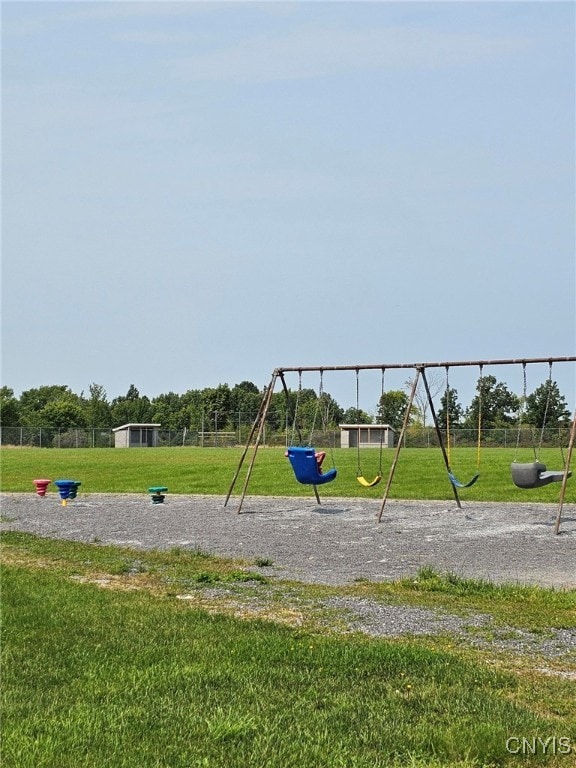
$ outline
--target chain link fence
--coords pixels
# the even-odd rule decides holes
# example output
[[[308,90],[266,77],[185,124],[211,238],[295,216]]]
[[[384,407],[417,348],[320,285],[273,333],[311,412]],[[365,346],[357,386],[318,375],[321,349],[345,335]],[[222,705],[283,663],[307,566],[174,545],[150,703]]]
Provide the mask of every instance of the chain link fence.
[[[4,446],[54,448],[114,448],[114,434],[111,428],[76,428],[65,430],[46,428],[17,426],[19,427],[0,427],[0,444]],[[482,430],[481,443],[483,447],[523,448],[567,446],[569,439],[569,428],[548,428],[543,431],[525,426],[519,430],[514,427]],[[158,447],[233,447],[245,445],[250,433],[251,423],[239,423],[236,430],[209,431],[182,429],[178,430],[158,430]],[[433,427],[410,427],[405,433],[403,447],[414,448],[439,447],[438,435]],[[476,447],[478,439],[477,430],[456,428],[450,431],[451,447]],[[286,446],[292,442],[293,435],[291,430],[276,430],[265,427],[262,436],[262,444],[270,446]],[[340,429],[314,432],[313,442],[320,446],[340,447]],[[442,432],[444,442],[447,435]]]

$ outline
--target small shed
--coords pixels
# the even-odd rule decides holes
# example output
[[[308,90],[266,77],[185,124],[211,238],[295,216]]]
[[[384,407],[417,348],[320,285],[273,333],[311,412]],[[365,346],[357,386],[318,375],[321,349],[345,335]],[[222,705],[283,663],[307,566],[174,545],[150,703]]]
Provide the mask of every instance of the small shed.
[[[156,423],[129,423],[113,429],[115,443],[114,444],[116,448],[155,447],[158,445],[158,432],[161,425]]]
[[[378,448],[382,445],[383,448],[394,448],[395,431],[389,424],[340,424],[340,444],[342,448]]]

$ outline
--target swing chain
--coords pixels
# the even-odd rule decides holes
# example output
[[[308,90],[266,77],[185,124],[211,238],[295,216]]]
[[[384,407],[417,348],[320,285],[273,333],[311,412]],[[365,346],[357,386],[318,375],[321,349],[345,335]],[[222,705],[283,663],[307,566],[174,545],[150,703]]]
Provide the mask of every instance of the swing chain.
[[[322,409],[321,414],[322,420],[323,438],[328,439],[328,443],[332,468],[336,467],[334,452],[334,437],[333,430],[330,430],[331,436],[326,434],[329,432],[330,414],[330,407],[328,403],[324,406],[324,401],[323,370],[321,367],[320,372],[320,378],[318,402],[318,406]]]
[[[480,364],[479,369],[479,383],[478,406],[478,425],[477,448],[477,470],[479,471],[480,467],[481,455],[482,433],[483,403],[483,399],[482,395],[483,389],[483,364]]]
[[[522,362],[523,372],[523,393],[520,402],[518,425],[516,444],[516,448],[514,460],[516,462],[520,446],[521,432],[526,401],[527,391],[527,381],[526,362]],[[535,450],[535,459],[537,459]]]
[[[378,475],[382,476],[383,472],[382,465],[383,454],[384,434],[384,430],[380,426],[380,435],[379,458],[379,464]],[[381,372],[381,392],[380,401],[382,402],[384,396],[385,378],[385,367],[382,367]]]
[[[547,383],[547,396],[546,398],[544,414],[541,427],[540,436],[538,446],[538,454],[540,454],[541,447],[542,447],[545,430],[547,422],[548,412],[551,398],[552,378],[552,363],[553,362],[549,361],[549,373]]]
[[[315,408],[308,446],[312,446],[317,418],[319,410],[321,410],[321,419],[323,432],[327,432],[327,426],[329,417],[328,408],[324,411],[323,404],[323,397],[324,393],[323,384],[323,369],[320,369],[320,378],[319,389]]]
[[[302,388],[302,371],[300,368],[298,372],[299,378],[299,382],[296,397],[295,407],[294,412],[294,417],[292,423],[292,429],[291,444],[294,445],[295,444],[297,425],[298,415],[298,411],[300,399]]]
[[[450,472],[451,464],[451,445],[450,422],[450,405],[451,407],[450,398],[449,371],[449,366],[445,366],[446,376],[446,392],[445,396],[446,404],[446,447],[448,468]]]
[[[361,431],[360,420],[359,397],[359,369],[357,366],[356,371],[356,421],[358,422],[357,447],[357,472],[356,476],[358,477],[362,476],[362,472],[360,458],[360,439]]]

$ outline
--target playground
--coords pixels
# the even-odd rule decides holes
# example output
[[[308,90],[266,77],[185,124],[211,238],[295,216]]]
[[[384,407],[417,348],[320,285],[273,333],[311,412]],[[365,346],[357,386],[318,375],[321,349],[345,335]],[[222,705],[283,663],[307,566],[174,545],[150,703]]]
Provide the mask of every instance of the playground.
[[[273,564],[271,573],[279,579],[343,586],[360,580],[389,581],[416,575],[424,566],[465,578],[563,588],[576,588],[576,506],[566,493],[576,432],[576,412],[572,417],[566,454],[562,449],[552,469],[544,463],[543,438],[554,388],[553,363],[576,363],[576,357],[520,359],[274,369],[226,495],[221,490],[207,494],[207,477],[217,472],[222,490],[224,477],[214,452],[197,473],[202,483],[200,493],[192,491],[192,464],[183,466],[188,492],[175,494],[172,480],[148,488],[152,501],[142,494],[114,493],[112,486],[96,487],[93,476],[89,493],[80,492],[81,481],[55,480],[62,501],[54,494],[45,495],[50,479],[34,479],[38,495],[11,493],[2,494],[3,527],[43,536],[148,549],[186,548],[223,556],[263,559]],[[339,474],[335,465],[328,467],[327,451],[313,442],[315,424],[328,419],[322,412],[324,371],[356,373],[356,411],[360,413],[359,370],[380,371],[382,398],[386,370],[411,371],[414,375],[395,449],[384,462],[384,428],[380,432],[376,474],[364,477],[361,467],[360,430],[357,434],[357,485],[365,492],[382,483],[382,497],[325,492]],[[464,505],[459,495],[487,483],[495,493],[494,478],[481,460],[485,404],[482,400],[486,369],[496,366],[513,366],[521,371],[523,383],[516,446],[511,463],[505,462],[506,483],[529,495],[549,486],[558,490],[558,503],[547,503],[526,494],[522,501],[498,501],[494,495],[480,501],[469,495]],[[390,498],[390,492],[420,381],[430,409],[452,498],[401,496]],[[250,485],[275,385],[281,383],[293,436],[284,455],[293,471],[292,485],[300,490],[288,496],[285,490],[250,493]],[[456,477],[452,465],[450,404],[452,393],[448,377],[450,369],[475,368],[479,369],[476,464],[463,481]],[[527,368],[532,365],[548,366],[539,434],[531,427],[533,456],[517,461],[527,400]],[[298,411],[303,371],[318,374],[319,387],[308,441],[302,436]],[[444,401],[447,416],[443,424],[438,417],[426,373],[429,369],[445,369],[446,379]],[[286,382],[287,374],[298,374],[298,387],[294,403]],[[100,474],[118,478],[118,463],[100,466]],[[175,470],[169,458],[161,471]],[[279,469],[270,465],[278,482]],[[160,471],[160,461],[156,458],[155,474]],[[329,448],[332,464],[336,452]],[[83,472],[93,463],[88,458]]]
[[[32,494],[6,493],[1,496],[3,528],[50,537],[147,549],[184,548],[252,560],[263,557],[272,563],[264,571],[271,578],[342,586],[362,580],[388,581],[417,574],[425,566],[470,578],[562,588],[576,588],[576,504],[565,504],[560,535],[554,535],[557,512],[557,504],[482,502],[469,501],[461,509],[452,501],[388,501],[379,524],[377,520],[381,504],[378,499],[326,497],[320,507],[312,497],[246,497],[241,516],[225,509],[223,496],[169,495],[164,503],[155,506],[145,494],[81,494],[64,508],[55,493],[42,499]]]

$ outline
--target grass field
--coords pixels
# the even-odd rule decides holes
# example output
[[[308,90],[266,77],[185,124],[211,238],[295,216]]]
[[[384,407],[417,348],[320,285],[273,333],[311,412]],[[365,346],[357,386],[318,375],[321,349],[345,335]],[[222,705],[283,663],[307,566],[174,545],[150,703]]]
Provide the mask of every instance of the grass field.
[[[26,534],[6,533],[3,537],[3,767],[8,768],[189,768],[196,765],[212,768],[315,768],[319,766],[367,768],[468,768],[573,764],[576,720],[573,704],[574,683],[564,677],[566,662],[479,651],[454,642],[449,637],[384,640],[339,633],[332,619],[312,609],[306,622],[297,627],[285,626],[286,602],[300,606],[337,591],[328,588],[259,582],[244,586],[252,596],[264,592],[270,604],[270,620],[236,617],[208,591],[208,606],[201,603],[204,587],[222,584],[238,606],[246,575],[241,562],[221,560],[198,552],[148,552],[37,538]],[[457,581],[429,573],[418,580],[384,585],[358,584],[344,592],[388,601],[450,606],[456,612],[495,608],[496,614],[512,626],[525,609],[533,629],[575,622],[575,593]],[[537,747],[532,755],[514,753],[523,738]],[[177,599],[181,591],[199,598],[195,603]]]
[[[81,492],[145,493],[148,487],[159,485],[167,486],[170,493],[226,495],[242,453],[241,449],[215,448],[101,449],[66,449],[2,448],[0,454],[2,469],[0,490],[12,492],[34,492],[33,479],[44,477],[53,480],[65,478],[81,481]],[[479,481],[473,486],[460,492],[468,500],[516,502],[556,502],[559,496],[559,482],[534,490],[520,490],[512,484],[509,464],[516,458],[521,461],[532,461],[531,451],[525,451],[516,457],[513,449],[489,448],[482,452]],[[452,499],[453,495],[440,450],[419,448],[401,450],[389,498],[408,499]],[[282,448],[259,448],[248,492],[255,495],[307,495],[311,490],[297,483]],[[382,498],[394,453],[391,449],[383,452],[384,481],[372,489],[362,489],[357,482],[357,455],[355,450],[335,449],[324,462],[327,468],[334,462],[339,474],[334,482],[322,486],[322,496]],[[466,481],[476,473],[476,449],[461,448],[452,455],[453,470],[460,480]],[[378,471],[378,450],[367,449],[361,455],[361,469],[370,480]],[[562,457],[557,449],[542,450],[540,458],[552,469],[563,469]],[[566,502],[576,501],[573,481],[567,490]],[[243,472],[234,492],[242,491]],[[243,470],[247,469],[250,453],[244,463]]]
[[[7,531],[2,534],[2,768],[455,768],[568,767],[576,764],[576,712],[574,706],[575,655],[552,657],[470,645],[451,636],[381,639],[343,632],[339,618],[321,607],[321,598],[337,595],[445,610],[462,616],[487,612],[507,633],[529,631],[548,638],[551,628],[573,628],[576,623],[576,590],[556,590],[470,581],[431,571],[392,584],[363,582],[340,588],[270,581],[249,569],[252,563],[221,559],[194,550],[149,551],[48,539]],[[151,485],[167,485],[170,493],[226,494],[241,453],[235,449],[2,449],[2,491],[34,494],[33,478],[71,478],[82,482],[80,493],[145,493]],[[411,499],[453,499],[439,450],[410,449],[401,453],[391,497]],[[523,492],[510,483],[511,450],[485,449],[479,482],[461,493],[469,500],[557,502],[559,485]],[[264,495],[307,495],[310,490],[297,484],[281,449],[260,449],[249,492]],[[336,450],[337,481],[322,488],[322,495],[382,497],[385,483],[365,491],[356,484],[356,452]],[[475,469],[475,450],[461,449],[453,462],[457,475],[472,475]],[[365,476],[376,473],[378,456],[368,451],[362,466]],[[561,467],[557,452],[541,454],[552,469]],[[385,477],[394,452],[385,452]],[[572,480],[565,500],[575,501]],[[255,601],[267,610],[254,611]]]

